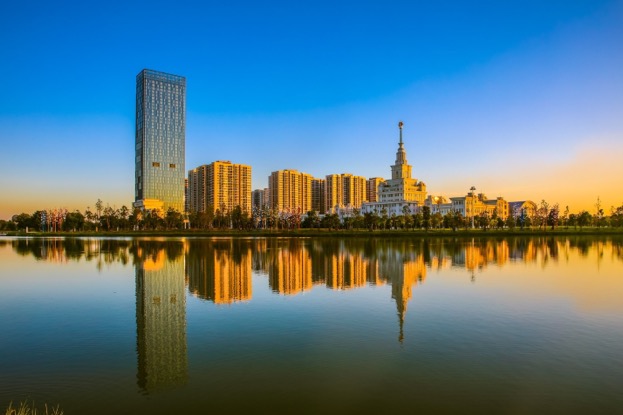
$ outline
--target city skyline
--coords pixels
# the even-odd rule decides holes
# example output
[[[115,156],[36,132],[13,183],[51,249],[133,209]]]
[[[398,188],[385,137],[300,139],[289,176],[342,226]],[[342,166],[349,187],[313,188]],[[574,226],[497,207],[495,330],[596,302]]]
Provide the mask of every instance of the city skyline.
[[[543,199],[574,211],[593,210],[598,196],[605,211],[622,203],[623,151],[623,54],[619,39],[623,37],[623,1],[577,2],[449,5],[443,9],[426,3],[346,5],[320,2],[312,8],[281,3],[220,5],[210,3],[199,8],[182,3],[177,8],[108,5],[95,12],[82,4],[48,5],[3,4],[0,14],[11,17],[0,27],[0,46],[7,63],[0,70],[3,79],[10,79],[0,99],[0,144],[3,156],[0,171],[0,219],[9,219],[13,214],[57,207],[83,210],[100,199],[112,206],[132,205],[133,147],[135,74],[146,67],[187,77],[186,166],[197,166],[217,160],[234,160],[253,167],[252,189],[266,188],[271,171],[295,169],[319,178],[336,172],[387,179],[387,168],[395,154],[395,122],[402,120],[414,176],[426,183],[430,193],[450,196],[465,195],[472,186],[492,197],[503,196],[506,200]],[[170,16],[174,30],[154,31],[140,48],[130,47],[127,39],[136,38],[155,20]]]

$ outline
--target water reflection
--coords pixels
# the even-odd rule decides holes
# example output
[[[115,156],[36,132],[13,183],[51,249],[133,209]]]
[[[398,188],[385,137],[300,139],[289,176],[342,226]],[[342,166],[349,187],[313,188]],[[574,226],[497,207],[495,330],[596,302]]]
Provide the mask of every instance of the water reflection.
[[[186,324],[186,288],[193,297],[220,305],[252,300],[252,275],[266,276],[268,286],[274,294],[289,296],[312,290],[316,285],[332,290],[351,290],[367,286],[391,285],[391,298],[395,301],[398,324],[398,341],[403,342],[405,317],[416,286],[425,283],[428,273],[446,269],[465,270],[467,275],[476,282],[476,274],[488,267],[502,267],[509,263],[524,263],[544,267],[576,257],[590,257],[598,268],[605,258],[623,262],[623,237],[539,237],[535,238],[473,239],[412,239],[408,238],[350,239],[325,238],[313,239],[292,238],[224,239],[77,239],[11,239],[10,244],[18,255],[31,255],[38,260],[55,262],[92,261],[98,269],[109,263],[133,264],[136,274],[136,318],[138,363],[137,382],[142,390],[149,392],[186,383],[188,375]],[[601,294],[602,299],[612,300],[605,294]]]
[[[218,304],[229,304],[234,302],[250,300],[252,296],[251,274],[252,270],[252,247],[248,240],[232,239],[222,240],[184,241],[185,252],[186,272],[189,292],[196,297],[208,300]]]
[[[168,249],[160,248],[151,243],[134,248],[136,275],[136,314],[138,363],[137,384],[146,392],[186,383],[188,374],[186,328],[186,306],[184,286],[184,259],[174,245]]]

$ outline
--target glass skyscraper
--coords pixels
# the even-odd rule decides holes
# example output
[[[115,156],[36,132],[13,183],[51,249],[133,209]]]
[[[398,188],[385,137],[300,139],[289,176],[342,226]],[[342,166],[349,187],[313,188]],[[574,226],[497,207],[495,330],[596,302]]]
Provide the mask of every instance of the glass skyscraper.
[[[150,209],[160,209],[165,212],[171,207],[181,212],[184,211],[185,153],[185,103],[186,81],[185,77],[144,69],[136,76],[136,113],[135,207]]]

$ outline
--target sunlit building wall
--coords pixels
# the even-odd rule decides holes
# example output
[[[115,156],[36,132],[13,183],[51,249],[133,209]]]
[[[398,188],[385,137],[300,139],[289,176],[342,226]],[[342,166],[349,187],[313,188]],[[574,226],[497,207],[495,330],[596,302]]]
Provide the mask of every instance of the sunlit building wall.
[[[359,209],[363,203],[367,201],[366,196],[366,179],[361,176],[357,176],[350,174],[341,174],[342,181],[343,195],[342,205],[345,206]]]
[[[312,178],[312,210],[313,210],[321,214],[324,214],[326,210],[325,195],[325,179]]]
[[[200,166],[188,172],[190,201],[190,211],[206,212],[211,208],[214,212],[218,209],[225,213],[230,212],[239,205],[243,212],[251,212],[251,166],[231,163],[230,161],[216,161],[208,165]]]
[[[135,142],[135,206],[141,208],[157,208],[165,211],[172,208],[180,212],[184,211],[185,147],[185,106],[186,78],[179,76],[145,69],[136,76],[136,119]]]
[[[280,212],[284,211],[295,212],[303,214],[312,209],[312,176],[306,173],[303,173],[296,170],[286,170],[273,171],[269,177],[269,192],[270,204],[272,208]]]
[[[366,181],[366,200],[369,202],[375,202],[379,201],[378,194],[380,185],[386,181],[382,178],[376,177],[375,178],[371,178]]]
[[[325,176],[325,213],[334,213],[338,210],[343,207],[343,183],[341,179],[341,175],[337,174],[333,174]]]

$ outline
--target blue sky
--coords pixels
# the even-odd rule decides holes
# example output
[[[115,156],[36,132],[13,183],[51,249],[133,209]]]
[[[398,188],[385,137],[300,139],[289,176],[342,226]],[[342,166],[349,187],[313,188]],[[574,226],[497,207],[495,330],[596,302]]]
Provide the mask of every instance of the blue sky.
[[[414,176],[427,183],[430,194],[463,195],[472,185],[489,195],[570,205],[571,210],[592,209],[598,196],[606,208],[623,204],[623,16],[623,1],[395,2],[118,2],[3,2],[0,6],[0,75],[4,82],[0,96],[0,218],[9,218],[12,214],[56,207],[84,210],[98,199],[118,207],[133,203],[135,75],[145,67],[187,77],[186,170],[221,159],[253,166],[253,188],[266,187],[269,172],[290,167],[321,177],[328,174],[347,172],[368,177],[388,177],[395,157],[398,120],[405,121],[405,145]]]

